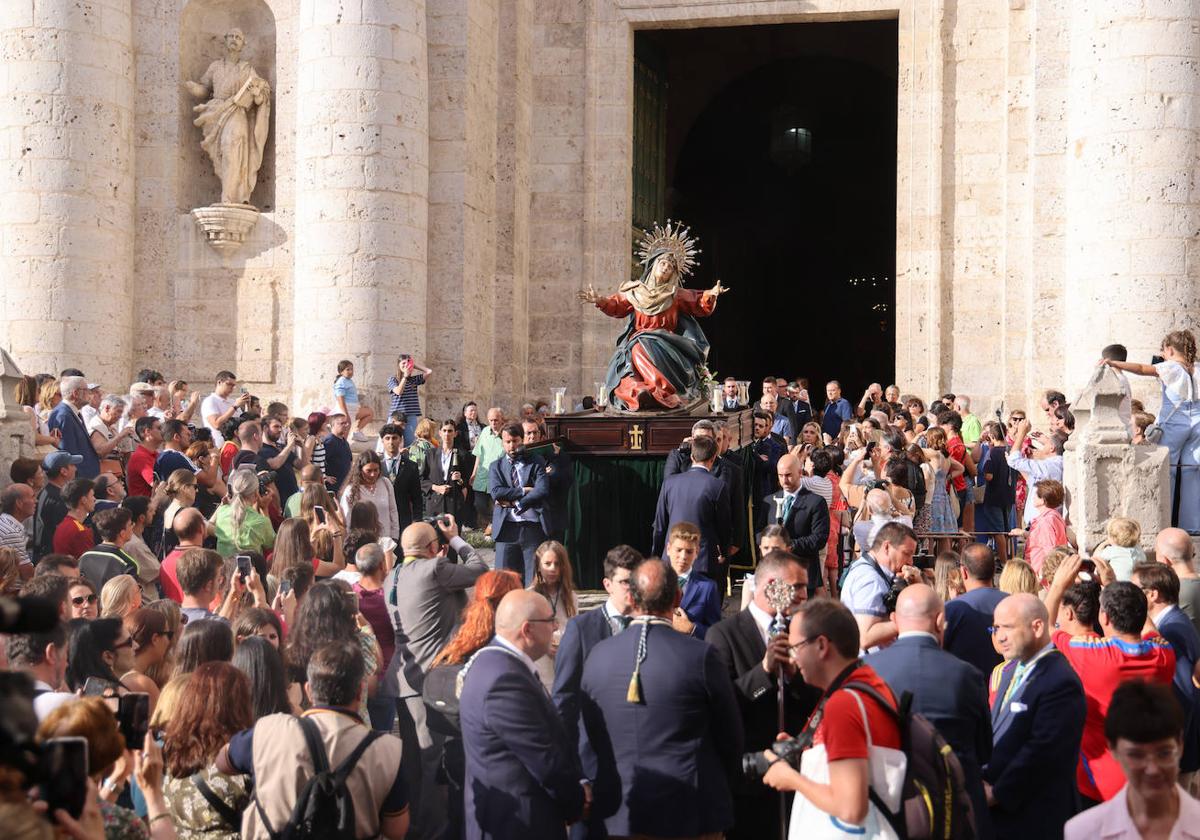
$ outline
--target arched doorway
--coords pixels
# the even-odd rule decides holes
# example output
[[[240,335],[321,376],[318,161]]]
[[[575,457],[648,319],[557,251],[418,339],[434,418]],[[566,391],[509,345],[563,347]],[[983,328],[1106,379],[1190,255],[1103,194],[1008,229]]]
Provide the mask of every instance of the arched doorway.
[[[826,379],[838,377],[853,400],[871,380],[888,381],[893,376],[895,348],[896,148],[896,25],[893,20],[837,24],[806,24],[638,33],[639,58],[656,64],[664,81],[664,215],[684,220],[701,239],[701,265],[689,286],[706,289],[718,278],[734,291],[722,298],[716,314],[704,324],[712,344],[710,370],[758,382],[765,375],[809,378],[818,407]]]

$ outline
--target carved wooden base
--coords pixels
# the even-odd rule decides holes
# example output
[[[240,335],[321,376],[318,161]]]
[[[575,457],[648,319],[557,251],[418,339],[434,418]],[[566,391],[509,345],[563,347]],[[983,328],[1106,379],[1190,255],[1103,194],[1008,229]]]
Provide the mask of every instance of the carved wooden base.
[[[623,412],[610,410],[603,412],[583,412],[546,416],[546,422],[550,439],[563,443],[570,452],[600,455],[665,455],[680,445],[683,439],[690,436],[692,426],[697,420],[706,418],[715,421],[724,421],[731,433],[731,448],[736,449],[750,442],[752,435],[752,412],[748,409],[730,413],[710,413],[705,402],[692,407],[696,413],[683,409],[659,412]]]

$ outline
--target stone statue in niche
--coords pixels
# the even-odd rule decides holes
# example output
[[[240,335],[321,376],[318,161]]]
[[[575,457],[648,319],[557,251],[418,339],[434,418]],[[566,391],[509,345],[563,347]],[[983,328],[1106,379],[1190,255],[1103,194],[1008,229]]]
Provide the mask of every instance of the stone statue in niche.
[[[212,62],[198,82],[187,80],[184,85],[194,97],[211,97],[192,109],[198,114],[193,123],[203,131],[202,147],[212,161],[215,172],[221,183],[221,204],[248,204],[256,183],[269,128],[270,86],[247,62],[240,59],[246,40],[241,30],[233,28],[224,37],[226,57]]]

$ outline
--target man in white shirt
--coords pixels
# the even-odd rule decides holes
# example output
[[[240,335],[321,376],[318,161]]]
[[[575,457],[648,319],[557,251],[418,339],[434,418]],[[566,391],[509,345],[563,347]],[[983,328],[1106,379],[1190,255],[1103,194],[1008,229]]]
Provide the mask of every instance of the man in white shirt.
[[[1064,466],[1063,457],[1064,440],[1056,435],[1045,436],[1037,435],[1033,436],[1033,447],[1030,457],[1025,457],[1021,454],[1023,444],[1031,429],[1031,422],[1027,418],[1018,422],[1012,431],[1013,443],[1006,457],[1010,468],[1015,469],[1023,475],[1028,485],[1032,488],[1039,480],[1050,479],[1062,482]],[[1030,492],[1028,496],[1022,516],[1022,525],[1027,528],[1029,524],[1037,514],[1034,504],[1037,494]]]
[[[218,449],[224,444],[224,439],[220,432],[220,428],[237,413],[244,411],[252,397],[245,391],[234,400],[228,399],[237,385],[236,375],[229,371],[222,371],[217,374],[214,392],[208,395],[201,404],[201,414],[205,426],[212,431],[214,448]]]
[[[104,394],[99,384],[95,383],[88,383],[88,387],[91,391],[91,395],[87,404],[82,407],[80,413],[85,424],[90,430],[92,420],[98,415],[100,404]]]
[[[23,580],[32,577],[34,569],[28,550],[28,535],[24,523],[33,516],[37,505],[37,496],[31,487],[22,483],[16,483],[0,492],[0,548],[12,549],[18,556],[18,569]]]

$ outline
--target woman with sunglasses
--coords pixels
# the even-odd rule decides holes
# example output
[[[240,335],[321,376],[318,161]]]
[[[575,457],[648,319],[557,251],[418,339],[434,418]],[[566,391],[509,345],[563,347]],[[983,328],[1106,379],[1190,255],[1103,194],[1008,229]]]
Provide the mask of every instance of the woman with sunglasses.
[[[133,640],[120,619],[74,619],[68,625],[68,663],[65,672],[66,683],[71,690],[77,692],[83,689],[89,678],[93,678],[116,690],[125,688],[117,675],[129,672],[134,666]]]
[[[98,594],[94,585],[90,580],[81,577],[71,581],[68,593],[68,598],[70,606],[70,619],[86,619],[93,620],[99,618]]]
[[[148,693],[151,713],[155,707],[159,693],[159,687],[148,674],[154,667],[165,660],[172,644],[173,634],[168,628],[168,617],[158,610],[146,607],[131,612],[123,620],[124,628],[132,641],[134,666],[121,676],[121,681],[130,691]]]

